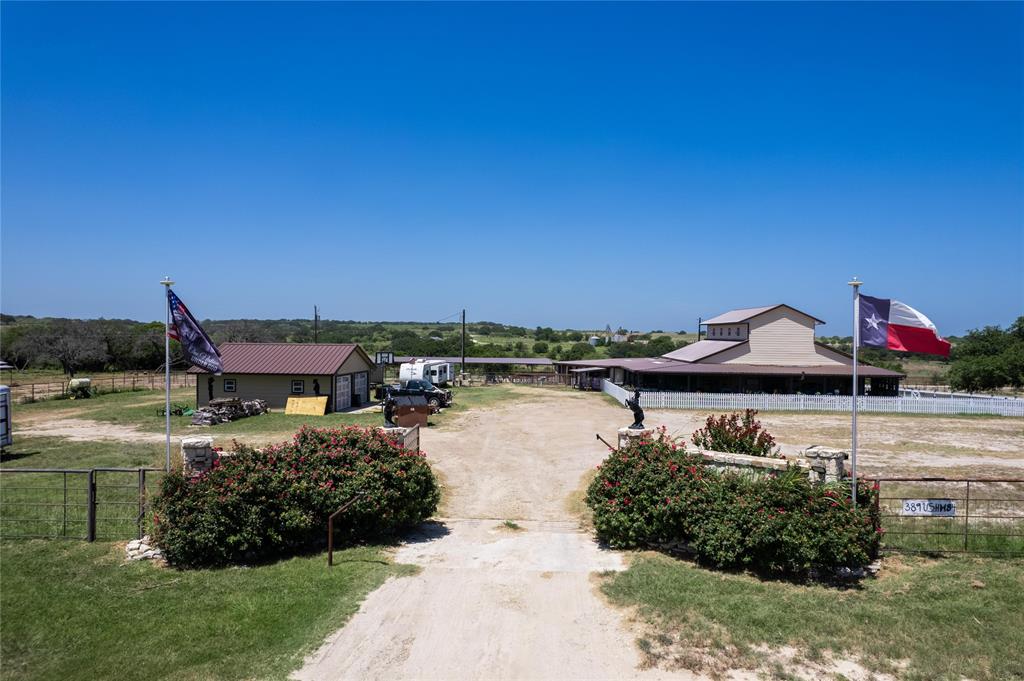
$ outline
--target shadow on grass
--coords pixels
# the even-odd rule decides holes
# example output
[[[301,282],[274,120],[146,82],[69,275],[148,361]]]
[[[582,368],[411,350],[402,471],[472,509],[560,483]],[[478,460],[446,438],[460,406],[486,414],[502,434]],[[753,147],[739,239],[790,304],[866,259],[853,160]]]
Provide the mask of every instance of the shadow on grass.
[[[741,576],[755,579],[763,584],[812,585],[833,588],[839,591],[863,591],[863,580],[875,578],[866,571],[858,576],[842,577],[836,574],[835,570],[826,568],[820,570],[812,569],[806,573],[774,572],[767,570],[756,570],[740,566],[719,566],[709,561],[702,561],[693,554],[680,550],[666,550],[659,547],[653,547],[640,551],[657,554],[669,559],[701,570],[726,576]],[[600,550],[615,551],[603,542],[597,542]]]
[[[0,463],[19,460],[39,454],[39,451],[8,451],[0,452]]]

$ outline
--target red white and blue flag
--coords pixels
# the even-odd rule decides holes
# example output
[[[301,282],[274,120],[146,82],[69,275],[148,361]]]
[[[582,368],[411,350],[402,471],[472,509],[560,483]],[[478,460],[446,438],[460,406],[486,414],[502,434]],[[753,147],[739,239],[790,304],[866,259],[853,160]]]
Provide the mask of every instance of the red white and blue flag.
[[[168,335],[179,342],[186,360],[191,364],[212,373],[219,374],[223,372],[223,366],[218,349],[176,294],[168,287],[167,291],[169,308],[171,315],[172,323]]]
[[[950,343],[940,337],[934,324],[922,313],[899,301],[859,295],[860,346],[877,347],[900,351],[933,354],[948,357],[950,352]]]

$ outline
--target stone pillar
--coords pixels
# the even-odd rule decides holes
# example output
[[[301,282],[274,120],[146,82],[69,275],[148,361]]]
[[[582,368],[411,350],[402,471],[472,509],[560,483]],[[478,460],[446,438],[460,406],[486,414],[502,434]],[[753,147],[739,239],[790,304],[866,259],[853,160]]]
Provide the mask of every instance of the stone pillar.
[[[849,453],[842,450],[816,445],[803,450],[803,456],[814,470],[819,472],[818,478],[819,482],[839,482],[845,477],[845,468],[844,461],[849,458]]]
[[[651,440],[653,437],[654,429],[650,428],[636,429],[626,427],[618,429],[618,448],[621,449],[628,446],[635,441],[643,439]]]
[[[181,441],[181,448],[184,473],[188,476],[194,476],[209,471],[212,467],[217,455],[213,450],[214,438],[209,436],[184,437]]]

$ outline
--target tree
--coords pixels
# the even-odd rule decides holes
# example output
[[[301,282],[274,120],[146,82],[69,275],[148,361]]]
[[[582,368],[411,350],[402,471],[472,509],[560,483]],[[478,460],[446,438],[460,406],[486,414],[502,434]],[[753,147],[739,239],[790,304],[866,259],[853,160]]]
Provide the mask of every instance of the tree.
[[[547,353],[549,348],[548,343],[542,341],[536,341],[532,346],[532,352],[537,355],[543,355]]]
[[[39,339],[39,330],[34,328],[4,327],[0,336],[0,357],[20,371],[26,368],[41,357],[41,349]]]
[[[562,356],[562,360],[575,361],[595,356],[597,351],[588,343],[582,342],[577,342],[564,351]]]
[[[978,390],[988,390],[1002,387],[1010,383],[1010,378],[1006,363],[1001,356],[971,356],[960,359],[953,363],[948,373],[951,389],[972,392]]]
[[[66,374],[73,377],[77,371],[86,368],[102,368],[107,358],[106,351],[102,336],[86,322],[61,319],[50,323],[39,338],[43,354],[59,364]]]

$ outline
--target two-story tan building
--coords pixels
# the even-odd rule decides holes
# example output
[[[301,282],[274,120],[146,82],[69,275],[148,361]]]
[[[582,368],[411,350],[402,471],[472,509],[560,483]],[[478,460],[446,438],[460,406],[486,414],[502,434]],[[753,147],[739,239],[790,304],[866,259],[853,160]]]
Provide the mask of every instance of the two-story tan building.
[[[224,368],[221,375],[212,375],[194,366],[187,371],[197,374],[197,406],[204,406],[213,398],[264,399],[270,408],[283,409],[289,397],[328,396],[328,411],[340,411],[369,404],[369,389],[371,377],[378,368],[358,344],[242,343],[223,343],[219,347]]]
[[[701,392],[806,394],[852,394],[852,357],[815,341],[815,327],[823,321],[787,305],[781,305],[733,310],[705,321],[706,336],[699,341],[656,358],[585,360],[557,363],[559,372],[577,375],[582,382],[598,377],[606,377],[618,384],[639,388]],[[904,374],[861,363],[858,368],[859,394],[896,395]]]

